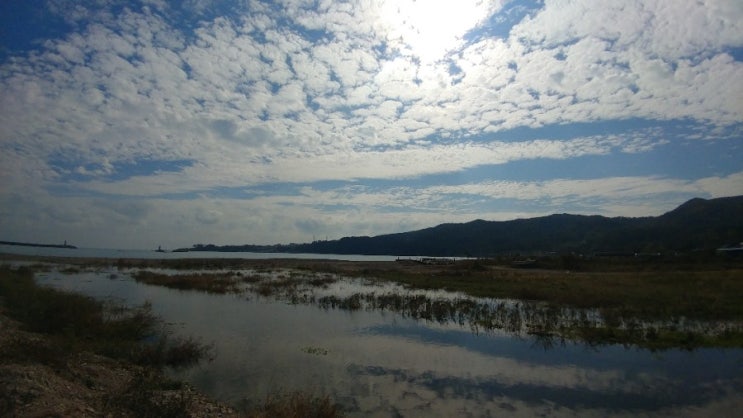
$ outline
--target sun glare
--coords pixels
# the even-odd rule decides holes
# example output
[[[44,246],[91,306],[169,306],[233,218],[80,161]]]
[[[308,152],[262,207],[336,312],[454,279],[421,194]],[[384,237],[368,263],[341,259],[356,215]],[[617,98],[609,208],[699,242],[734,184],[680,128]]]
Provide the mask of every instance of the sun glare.
[[[490,14],[492,5],[488,2],[481,1],[451,0],[425,0],[413,1],[409,0],[397,1],[386,1],[381,10],[382,23],[388,29],[387,40],[394,46],[398,47],[403,51],[415,56],[424,63],[430,63],[441,59],[461,42],[463,36],[470,30],[476,26]]]

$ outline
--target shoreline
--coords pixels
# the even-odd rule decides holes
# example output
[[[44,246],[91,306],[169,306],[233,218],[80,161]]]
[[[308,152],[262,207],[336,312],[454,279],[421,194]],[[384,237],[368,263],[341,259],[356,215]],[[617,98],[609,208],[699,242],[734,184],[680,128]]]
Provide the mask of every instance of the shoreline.
[[[725,320],[743,324],[743,269],[739,264],[723,265],[715,263],[684,270],[677,265],[603,265],[608,268],[599,272],[598,265],[584,265],[582,270],[565,270],[544,263],[538,268],[520,268],[494,261],[468,260],[449,265],[430,265],[407,261],[350,261],[319,259],[104,259],[70,257],[27,256],[0,253],[0,266],[15,261],[21,262],[31,271],[49,264],[72,266],[73,270],[112,266],[122,270],[142,271],[162,269],[176,270],[170,274],[187,276],[193,270],[206,270],[205,276],[212,282],[216,274],[230,274],[239,269],[273,270],[292,269],[308,274],[331,273],[344,278],[358,277],[398,283],[411,288],[459,291],[478,297],[504,297],[581,308],[599,308],[602,314],[655,316],[664,315],[698,317],[709,321]],[[100,416],[101,401],[106,406],[104,395],[114,393],[122,399],[130,395],[127,389],[146,372],[139,366],[101,357],[93,353],[83,352],[74,355],[56,369],[37,361],[8,362],[7,357],[0,364],[0,389],[13,386],[15,392],[0,398],[0,407],[15,406],[13,412],[20,416],[34,416],[48,412],[65,415]],[[173,387],[156,378],[144,382],[149,388],[156,387],[154,399],[188,399],[191,404],[212,412],[196,412],[190,416],[236,416],[235,410],[210,399],[187,385]],[[0,354],[12,352],[20,347],[47,347],[56,341],[43,335],[28,333],[6,316],[6,306],[4,301],[0,309]],[[684,340],[674,334],[662,335],[671,346],[659,339],[650,349],[678,347],[690,349],[707,346],[743,348],[743,335],[736,331],[718,341]],[[623,335],[597,328],[588,330],[576,329],[574,333],[589,331],[586,340],[598,344],[637,344],[632,335]],[[64,392],[69,387],[79,388],[81,396]],[[41,401],[37,403],[22,400],[34,396]],[[46,409],[50,404],[63,409]],[[696,299],[688,301],[691,293]]]
[[[113,266],[121,270],[134,269],[166,269],[182,272],[253,269],[265,270],[292,269],[307,273],[328,273],[350,278],[363,278],[381,282],[393,282],[412,289],[434,289],[462,293],[472,297],[521,300],[543,302],[557,307],[561,306],[582,309],[596,309],[613,316],[633,317],[657,320],[680,318],[714,321],[743,321],[743,259],[664,260],[622,259],[582,259],[559,257],[539,259],[525,267],[513,264],[513,259],[480,259],[458,260],[452,264],[426,264],[409,260],[387,261],[351,261],[319,258],[315,259],[276,258],[269,259],[209,258],[160,259],[56,257],[0,254],[0,262],[20,261],[32,264],[37,263],[67,264],[79,268],[102,266]]]
[[[91,297],[38,285],[35,278],[36,272],[30,268],[1,266],[0,271],[0,415],[24,417],[53,416],[108,416],[125,417],[148,416],[238,416],[234,409],[209,398],[188,384],[166,377],[170,368],[190,367],[204,359],[209,348],[189,339],[169,339],[160,319],[151,313],[148,306],[125,308],[107,305]],[[145,342],[148,337],[160,338],[160,343],[155,346]]]
[[[187,382],[169,377],[167,370],[194,367],[198,362],[209,361],[209,347],[191,338],[170,338],[161,319],[151,313],[149,305],[126,308],[106,305],[92,297],[38,285],[35,278],[37,271],[34,266],[9,266],[0,262],[0,416],[29,417],[49,416],[112,417],[168,416],[179,417],[247,417],[288,416],[339,417],[343,414],[328,397],[316,397],[300,392],[272,394],[261,403],[254,405],[230,405],[205,394]],[[161,340],[156,346],[146,342],[153,335]]]
[[[86,351],[71,354],[60,364],[46,364],[46,360],[34,358],[32,353],[22,360],[2,359],[0,365],[0,410],[19,417],[56,416],[72,416],[87,417],[102,416],[135,417],[138,412],[118,404],[146,395],[150,404],[155,405],[156,410],[181,409],[189,417],[219,416],[224,417],[238,417],[238,413],[231,407],[210,398],[186,383],[173,381],[148,368]],[[0,305],[0,352],[4,354],[27,347],[29,351],[37,351],[42,347],[49,347],[57,343],[52,336],[23,330],[23,324],[8,317]]]

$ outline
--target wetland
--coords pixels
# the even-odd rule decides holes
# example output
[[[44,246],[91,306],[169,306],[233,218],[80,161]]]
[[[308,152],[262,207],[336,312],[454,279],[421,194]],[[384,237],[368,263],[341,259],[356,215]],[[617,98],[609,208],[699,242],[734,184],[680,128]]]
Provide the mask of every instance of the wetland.
[[[224,403],[249,409],[277,393],[305,392],[319,399],[332,399],[346,416],[426,416],[526,414],[619,416],[639,413],[682,416],[731,411],[741,404],[743,383],[742,270],[736,264],[688,265],[583,263],[567,271],[563,261],[552,266],[549,260],[532,269],[515,268],[498,260],[459,260],[451,265],[424,265],[413,261],[353,262],[333,260],[189,260],[76,259],[58,260],[28,259],[40,284],[134,306],[149,302],[155,314],[174,325],[176,337],[196,336],[214,346],[212,360],[192,367],[171,370],[169,376],[184,381]]]

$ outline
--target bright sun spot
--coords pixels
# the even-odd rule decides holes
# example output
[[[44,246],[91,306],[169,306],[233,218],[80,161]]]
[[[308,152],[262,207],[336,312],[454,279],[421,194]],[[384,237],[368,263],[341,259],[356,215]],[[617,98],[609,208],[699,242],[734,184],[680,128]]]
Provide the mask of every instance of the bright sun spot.
[[[387,38],[393,47],[398,47],[404,53],[416,56],[424,64],[432,63],[443,58],[445,54],[458,46],[466,33],[487,18],[493,11],[493,5],[488,2],[465,0],[392,0],[384,3],[381,9],[382,24],[388,29]]]

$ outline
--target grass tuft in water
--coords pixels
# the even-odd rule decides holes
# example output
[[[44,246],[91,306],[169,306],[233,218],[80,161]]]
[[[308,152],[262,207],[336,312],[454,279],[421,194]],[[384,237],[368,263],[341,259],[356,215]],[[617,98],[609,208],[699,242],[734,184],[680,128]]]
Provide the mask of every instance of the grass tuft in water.
[[[302,348],[301,351],[305,352],[305,353],[314,355],[323,356],[328,355],[329,351],[329,350],[326,349],[321,347],[308,346]]]
[[[210,293],[221,294],[238,292],[240,280],[233,272],[223,273],[213,273],[203,274],[199,273],[181,274],[165,274],[144,270],[133,273],[133,278],[138,282],[182,290],[195,290]]]
[[[261,406],[244,411],[244,416],[250,418],[335,418],[343,416],[339,407],[326,396],[322,397],[313,397],[305,393],[295,392],[293,393],[276,395],[267,397]]]
[[[33,270],[25,267],[15,269],[0,265],[0,298],[8,316],[22,323],[26,330],[51,336],[55,343],[48,346],[26,347],[29,351],[24,351],[24,347],[17,347],[13,354],[30,360],[40,360],[45,364],[62,362],[65,356],[76,352],[89,351],[113,358],[126,360],[138,364],[156,367],[179,367],[191,365],[206,357],[210,348],[193,339],[173,338],[164,330],[160,321],[152,312],[151,304],[146,304],[137,308],[127,309],[105,304],[90,297],[74,293],[37,285],[33,277]]]

